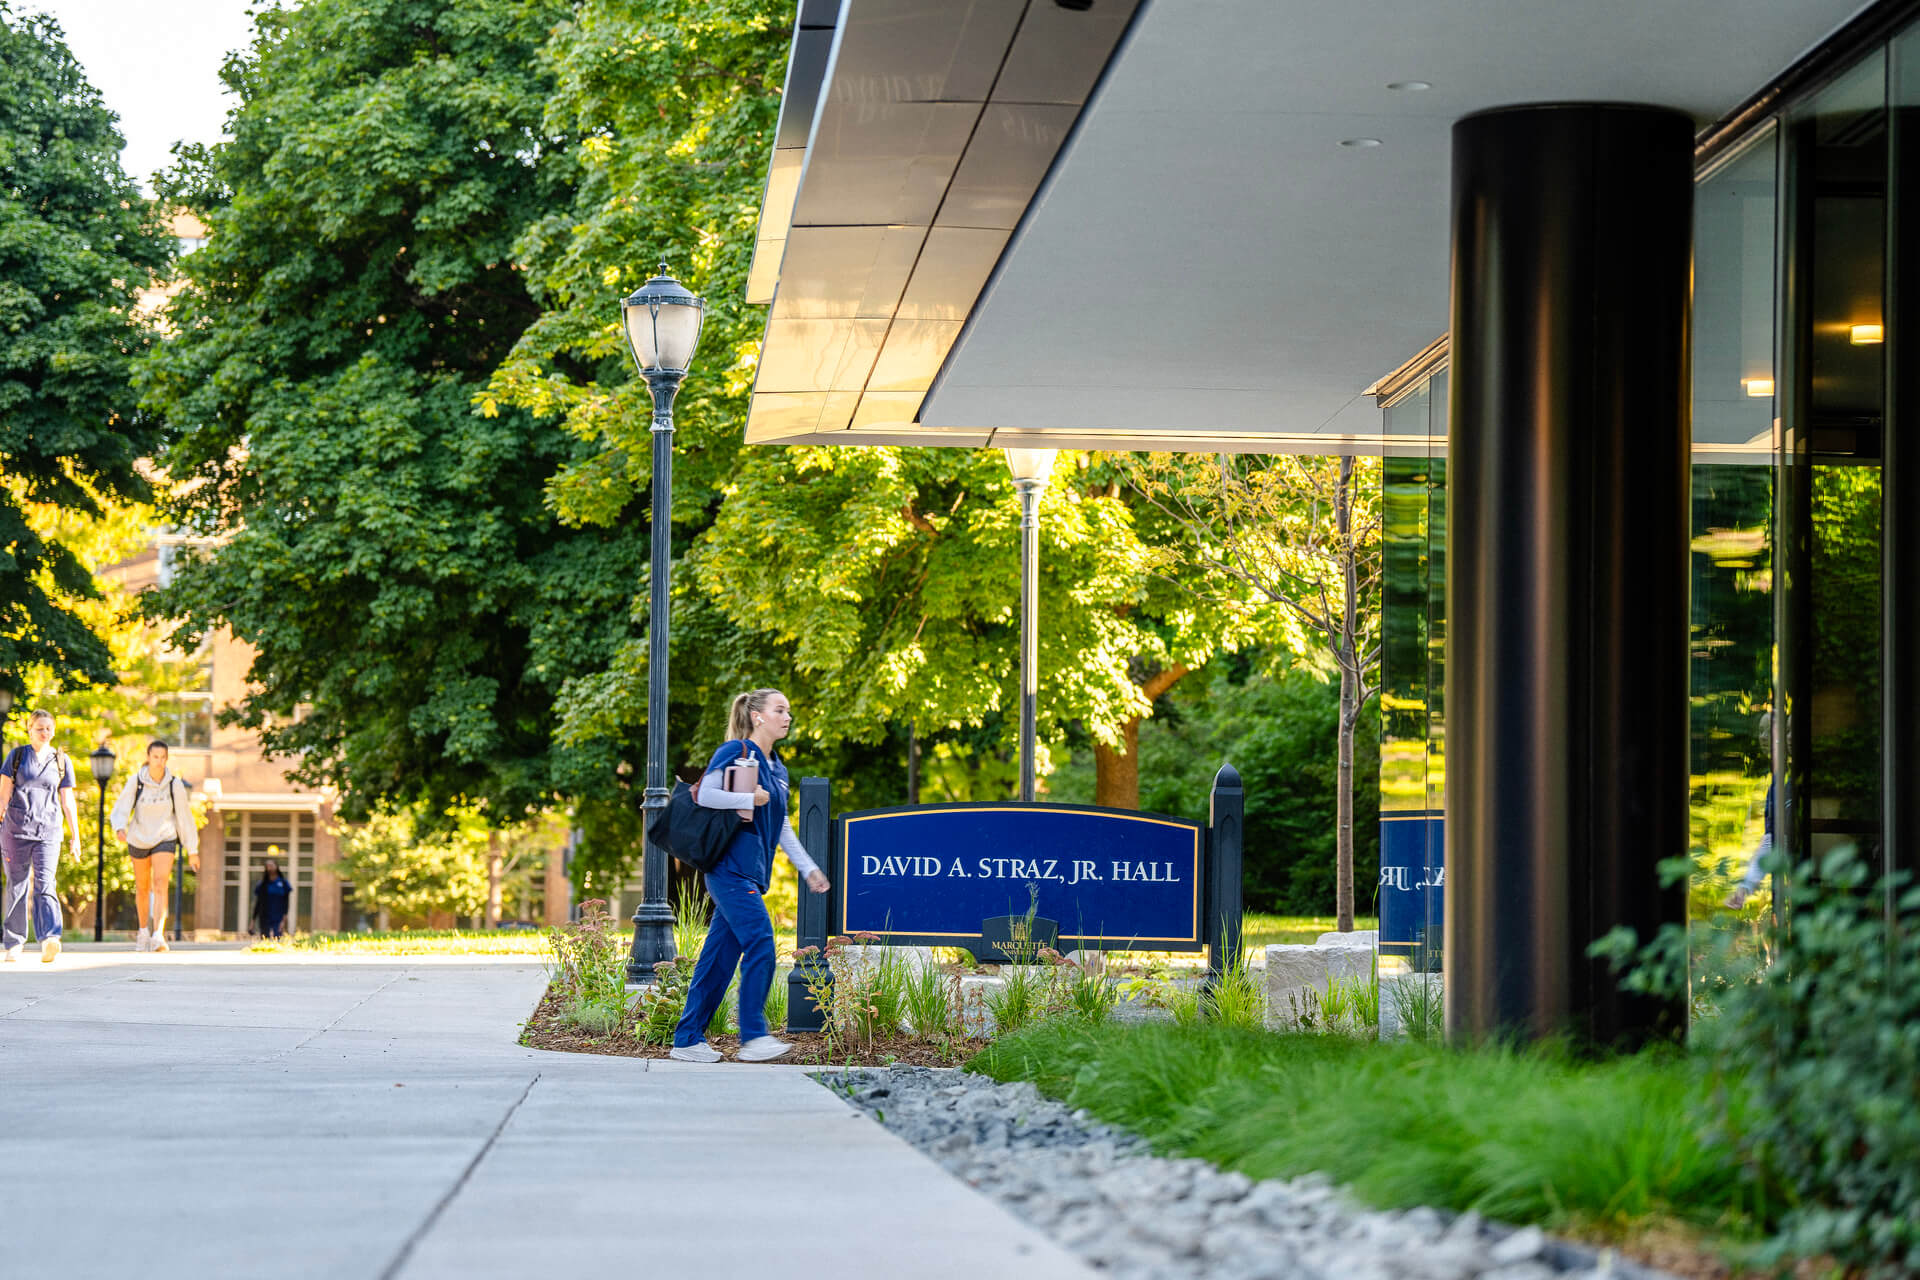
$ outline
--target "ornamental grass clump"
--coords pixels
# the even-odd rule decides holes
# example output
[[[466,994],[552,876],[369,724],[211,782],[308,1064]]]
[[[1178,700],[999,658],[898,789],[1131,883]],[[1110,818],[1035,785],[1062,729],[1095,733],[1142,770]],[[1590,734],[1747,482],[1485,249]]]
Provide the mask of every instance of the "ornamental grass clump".
[[[1769,1269],[1803,1258],[1829,1257],[1860,1276],[1920,1275],[1920,894],[1903,875],[1879,879],[1850,845],[1792,870],[1786,926],[1764,925],[1766,964],[1735,934],[1713,935],[1708,944],[1726,953],[1710,957],[1707,968],[1725,978],[1713,997],[1719,1016],[1697,1022],[1694,1036],[1715,1082],[1716,1133],[1752,1171],[1752,1194],[1772,1236],[1744,1260]],[[1689,968],[1701,970],[1683,929],[1671,926],[1637,952],[1630,932],[1616,931],[1595,948],[1620,963],[1635,960],[1625,986],[1678,1000],[1686,993]]]
[[[1248,1030],[1261,1030],[1265,1020],[1265,996],[1259,976],[1252,969],[1248,953],[1242,950],[1228,958],[1219,975],[1208,983],[1199,995],[1197,1013],[1203,1020]]]
[[[916,967],[907,977],[903,995],[906,1017],[914,1034],[924,1038],[946,1037],[954,1031],[958,1006],[958,978],[931,964]]]

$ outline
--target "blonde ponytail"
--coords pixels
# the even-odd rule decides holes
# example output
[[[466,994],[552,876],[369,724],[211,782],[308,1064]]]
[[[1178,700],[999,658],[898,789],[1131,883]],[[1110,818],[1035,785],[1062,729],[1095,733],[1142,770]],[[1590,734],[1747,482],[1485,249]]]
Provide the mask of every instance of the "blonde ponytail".
[[[753,714],[764,708],[770,698],[779,695],[778,689],[762,688],[742,693],[736,696],[731,703],[728,732],[729,738],[735,740],[749,738],[753,729]]]

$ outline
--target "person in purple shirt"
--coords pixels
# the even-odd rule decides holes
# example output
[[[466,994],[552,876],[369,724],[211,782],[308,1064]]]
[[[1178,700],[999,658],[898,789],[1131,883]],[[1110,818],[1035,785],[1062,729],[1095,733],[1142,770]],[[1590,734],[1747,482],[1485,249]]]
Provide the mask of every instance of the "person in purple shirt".
[[[57,725],[51,712],[35,709],[28,717],[28,742],[8,752],[0,768],[0,858],[5,872],[4,918],[0,925],[0,942],[5,962],[17,962],[26,940],[30,896],[34,931],[41,941],[41,962],[55,961],[61,949],[62,914],[55,883],[64,827],[70,833],[74,858],[81,858],[73,765],[65,753],[51,745]]]
[[[788,823],[789,780],[776,745],[790,729],[792,717],[787,698],[777,690],[759,689],[737,695],[730,708],[729,739],[713,755],[697,793],[697,802],[704,807],[740,810],[744,820],[719,864],[704,876],[715,909],[694,973],[669,1056],[682,1061],[717,1062],[722,1055],[705,1041],[705,1029],[723,1000],[736,966],[740,972],[738,1060],[750,1062],[769,1061],[790,1051],[791,1045],[769,1034],[763,1010],[774,973],[774,932],[764,901],[776,848],[785,854],[812,892],[821,893],[831,887]],[[723,778],[727,767],[748,758],[758,766],[758,788],[751,792],[728,792]]]

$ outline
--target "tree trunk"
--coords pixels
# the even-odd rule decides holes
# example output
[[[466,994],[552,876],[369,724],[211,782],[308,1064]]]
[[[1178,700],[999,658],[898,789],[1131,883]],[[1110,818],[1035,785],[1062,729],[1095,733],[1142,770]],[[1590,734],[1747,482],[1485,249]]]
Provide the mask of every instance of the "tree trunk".
[[[1334,513],[1343,573],[1343,593],[1340,634],[1335,637],[1341,670],[1337,771],[1336,930],[1350,933],[1354,927],[1353,839],[1353,760],[1360,672],[1355,668],[1359,647],[1356,555],[1352,535],[1352,479],[1355,459],[1345,454],[1340,461]]]
[[[1139,809],[1138,739],[1141,717],[1135,717],[1123,725],[1121,746],[1115,747],[1095,742],[1096,786],[1094,801],[1097,806],[1134,810]]]
[[[1337,769],[1336,930],[1349,933],[1354,927],[1354,901],[1353,828],[1354,818],[1353,761],[1357,722],[1355,675],[1349,668],[1343,667],[1341,678]]]
[[[498,930],[501,920],[503,902],[503,855],[499,832],[490,829],[488,833],[488,853],[487,857],[488,889],[485,913],[486,928]]]

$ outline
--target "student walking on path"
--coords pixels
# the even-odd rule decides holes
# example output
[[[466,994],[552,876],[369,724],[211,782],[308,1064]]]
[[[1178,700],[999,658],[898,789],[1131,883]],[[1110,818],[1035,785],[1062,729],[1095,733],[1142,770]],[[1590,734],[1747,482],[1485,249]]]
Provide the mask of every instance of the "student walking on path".
[[[809,856],[788,823],[788,775],[775,746],[791,727],[792,714],[786,697],[774,689],[760,689],[738,695],[731,704],[729,740],[714,753],[697,793],[698,804],[713,809],[737,809],[747,816],[719,864],[704,879],[716,908],[697,962],[670,1056],[681,1061],[716,1062],[722,1055],[705,1042],[705,1029],[723,1000],[736,966],[740,974],[738,1060],[753,1062],[768,1061],[786,1054],[792,1046],[769,1034],[763,1011],[774,971],[774,933],[764,900],[776,847],[785,853],[813,893],[827,892],[829,881]],[[724,776],[727,767],[747,761],[757,764],[759,787],[751,793],[727,791]]]
[[[199,871],[198,834],[193,822],[187,783],[168,768],[169,748],[165,741],[153,740],[146,751],[146,763],[129,778],[112,809],[112,823],[116,838],[127,845],[133,868],[138,926],[135,951],[169,952],[164,934],[169,910],[168,895],[175,856],[184,847],[192,870]]]
[[[64,820],[76,861],[81,855],[73,766],[66,753],[52,746],[56,725],[52,713],[36,709],[28,717],[28,742],[14,749],[0,765],[0,846],[5,875],[4,923],[0,925],[0,942],[6,962],[16,962],[25,943],[30,896],[33,928],[41,943],[41,962],[55,961],[61,949],[62,913],[55,886]]]
[[[268,857],[262,877],[254,887],[252,909],[254,917],[259,922],[261,937],[282,937],[287,933],[286,921],[293,892],[292,885],[283,874],[277,858]]]

